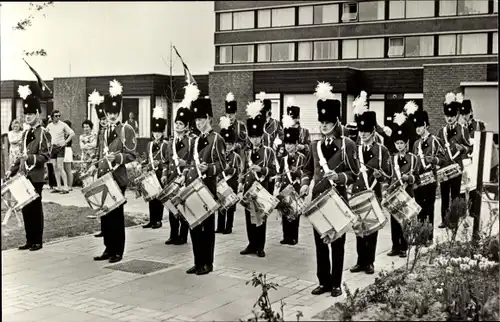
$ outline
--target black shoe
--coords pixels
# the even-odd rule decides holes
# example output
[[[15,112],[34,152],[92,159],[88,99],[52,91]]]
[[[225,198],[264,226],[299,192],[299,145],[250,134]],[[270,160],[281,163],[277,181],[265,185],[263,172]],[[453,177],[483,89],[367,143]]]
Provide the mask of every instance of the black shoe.
[[[118,262],[122,260],[122,256],[118,255],[113,255],[115,256],[111,256],[109,259],[109,262],[111,263],[115,263]]]
[[[365,273],[370,275],[373,274],[374,274],[374,267],[371,263],[371,265],[368,265],[365,270]]]
[[[94,257],[94,260],[97,261],[107,260],[110,259],[110,255],[109,254],[104,252],[102,255]]]
[[[148,223],[147,224],[142,226],[144,228],[150,228],[154,225],[150,222]]]
[[[394,250],[395,249],[391,250],[388,254],[387,252],[387,256],[391,257],[400,255],[400,251]]]
[[[258,250],[256,253],[258,257],[265,257],[266,255],[265,251],[263,250]]]
[[[366,269],[364,268],[366,267],[364,267],[360,265],[356,264],[355,266],[350,269],[350,272],[355,273],[360,272]]]
[[[214,232],[220,234],[224,233],[225,232],[221,229],[218,229]]]
[[[42,249],[42,244],[33,244],[31,248],[28,249],[31,251],[36,251]]]
[[[247,246],[244,250],[240,251],[241,256],[242,255],[246,255],[251,254],[255,252],[250,246]]]
[[[232,232],[232,228],[227,228],[229,229],[224,230],[223,234],[225,235],[233,233]]]
[[[32,244],[29,244],[27,243],[18,247],[19,250],[27,250],[31,248],[32,246]]]
[[[322,285],[319,285],[319,286],[312,290],[311,294],[314,295],[320,295],[325,293],[333,291],[331,287],[327,287]]]
[[[157,222],[152,225],[152,229],[157,229],[162,227],[162,222],[160,221],[161,222]]]
[[[199,269],[195,266],[192,267],[185,272],[188,274],[195,274],[198,270]]]
[[[93,236],[98,238],[99,237],[103,237],[103,236],[102,232],[100,232],[96,234]]]
[[[199,268],[201,269],[196,270],[196,275],[205,275],[211,272],[212,271],[209,266],[210,265],[203,265],[203,266]]]
[[[280,241],[280,244],[284,245],[285,244],[289,244],[289,241],[286,239],[284,239]]]
[[[172,237],[168,239],[165,243],[167,245],[171,245],[175,243],[176,242],[176,238],[172,238]]]
[[[289,245],[295,245],[299,242],[295,239],[292,239],[289,243]]]
[[[187,243],[187,239],[182,238],[178,238],[174,240],[173,244],[176,245],[182,245]]]
[[[399,257],[404,258],[408,257],[407,256],[407,251],[400,251]]]
[[[342,289],[339,287],[334,287],[331,292],[331,296],[333,297],[337,297],[341,295],[342,295]]]
[[[443,229],[443,228],[447,228],[447,225],[445,223],[441,223],[438,227],[438,228]]]

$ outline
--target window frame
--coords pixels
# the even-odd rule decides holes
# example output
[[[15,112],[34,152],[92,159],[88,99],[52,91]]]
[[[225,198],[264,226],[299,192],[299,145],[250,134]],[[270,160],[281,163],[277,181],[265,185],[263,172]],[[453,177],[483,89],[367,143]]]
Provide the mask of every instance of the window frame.
[[[455,5],[455,7],[454,14],[445,15],[441,15],[441,12],[438,12],[437,15],[439,17],[448,17],[463,16],[467,16],[482,15],[489,14],[489,2],[487,8],[487,9],[485,13],[478,13],[460,14],[459,11],[459,1],[468,1],[466,0],[446,0],[449,1],[454,1]],[[438,0],[439,2],[439,11],[441,11],[441,2],[444,0]],[[474,0],[476,1],[480,1],[482,0]],[[497,0],[492,0],[495,1]]]
[[[232,52],[233,50],[232,45],[222,45],[217,47],[218,49],[218,55],[217,60],[219,65],[228,65],[232,64],[233,58]],[[231,58],[230,62],[221,62],[221,49],[224,47],[229,47],[231,50]]]
[[[357,43],[357,58],[355,59],[381,59],[385,58],[385,38],[387,37],[372,37],[368,38],[356,39]],[[382,39],[383,41],[383,47],[382,56],[380,57],[365,57],[359,58],[359,47],[360,49],[359,42],[361,40],[372,40],[375,39]]]
[[[350,1],[352,2],[346,2],[342,4],[342,15],[340,21],[340,23],[349,23],[358,22],[359,13],[359,9],[358,2],[354,2]],[[346,9],[345,11],[346,6],[355,6],[356,8],[356,14],[354,19],[350,20],[344,20],[344,15],[346,15]]]
[[[413,35],[411,36],[405,36],[404,39],[404,48],[403,57],[408,58],[412,58],[431,57],[436,57],[434,56],[435,48],[435,42],[434,35]],[[407,38],[418,38],[425,37],[432,37],[432,48],[431,53],[432,54],[423,56],[424,55],[412,56],[407,56],[406,43],[407,45]]]
[[[406,53],[406,37],[402,36],[400,37],[388,37],[388,46],[387,57],[390,58],[398,58],[405,57]],[[402,39],[403,41],[403,43],[402,48],[403,46],[402,54],[400,55],[395,55],[391,56],[390,54],[391,46],[391,39]]]
[[[387,20],[396,20],[407,19],[406,16],[406,4],[407,0],[400,0],[402,1],[404,5],[403,6],[403,17],[401,18],[391,18],[391,8],[390,3],[393,1],[389,0],[389,6],[388,10],[389,12]],[[408,18],[411,19],[415,19],[413,18]]]
[[[339,52],[340,44],[339,46],[339,41],[338,39],[334,39],[332,40],[326,40],[316,41],[312,41],[312,61],[334,61],[339,60],[340,53]],[[315,58],[316,51],[315,49],[316,43],[325,43],[328,42],[336,42],[336,58],[316,59]]]
[[[314,61],[314,41],[298,41],[297,44],[297,60],[298,62],[302,62],[306,61],[306,62],[310,61]],[[310,52],[311,54],[311,58],[309,59],[300,59],[299,54],[300,56],[300,46],[301,42],[302,44],[309,43],[311,46]]]
[[[272,63],[289,62],[293,62],[297,61],[296,56],[296,43],[298,42],[276,42],[272,43],[268,43],[270,44],[270,58],[269,62]],[[273,60],[273,45],[277,45],[278,44],[286,44],[288,45],[293,44],[293,48],[292,46],[294,52],[293,57],[291,60]]]
[[[256,23],[255,16],[255,10],[242,10],[244,11],[239,11],[231,12],[232,14],[232,28],[231,30],[243,31],[248,30],[256,29],[255,27]],[[235,13],[249,13],[248,12],[253,14],[251,15],[253,20],[252,27],[246,28],[241,28],[235,29],[234,26],[234,19]]]
[[[357,16],[356,21],[365,23],[379,21],[384,21],[385,19],[385,15],[386,7],[385,9],[386,3],[386,1],[374,0],[370,0],[372,1],[366,1],[358,2],[357,5]],[[379,18],[371,20],[360,20],[360,4],[364,4],[369,3],[371,2],[376,2],[383,5],[384,7],[384,13],[382,17],[382,18],[379,19]],[[405,9],[406,7],[406,1],[405,3]]]
[[[473,56],[482,55],[490,55],[490,53],[488,53],[488,45],[489,47],[488,38],[490,37],[487,37],[487,41],[486,45],[487,47],[486,53],[465,54],[463,54],[459,53],[458,49],[459,45],[458,36],[463,35],[480,34],[484,34],[488,35],[488,33],[486,32],[475,32],[471,33],[462,33],[442,34],[437,36],[454,36],[455,38],[455,47],[454,54],[440,55],[439,54],[439,43],[438,46],[438,57],[455,56],[466,56],[475,55]],[[440,40],[437,41],[440,42]]]
[[[241,45],[231,45],[231,64],[245,64],[254,63],[255,61],[255,45],[253,44],[245,44]],[[251,49],[253,52],[252,60],[248,62],[234,62],[234,47],[244,47],[251,48]]]
[[[218,17],[217,21],[218,23],[217,30],[220,31],[224,32],[234,30],[233,27],[233,20],[234,20],[233,16],[233,12],[221,12],[223,13],[218,13]],[[231,25],[229,29],[221,29],[221,15],[227,15],[225,14],[230,15],[230,17]]]
[[[295,7],[285,7],[281,8],[270,8],[271,12],[270,19],[270,28],[283,28],[288,27],[297,26],[298,20],[297,22],[296,16]],[[273,11],[282,10],[290,10],[288,9],[293,9],[294,13],[293,14],[293,20],[294,20],[293,24],[289,25],[273,26]]]
[[[257,9],[259,10],[255,10],[257,19],[256,24],[256,29],[271,28],[272,28],[272,10],[270,9]],[[268,11],[269,13],[269,25],[270,26],[262,27],[259,26],[260,20],[259,12],[263,12],[261,11]]]

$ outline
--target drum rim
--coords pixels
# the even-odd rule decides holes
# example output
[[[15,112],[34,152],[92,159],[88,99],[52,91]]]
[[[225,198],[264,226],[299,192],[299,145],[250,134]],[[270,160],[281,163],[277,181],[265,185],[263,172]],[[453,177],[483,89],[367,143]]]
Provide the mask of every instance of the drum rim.
[[[320,202],[327,196],[329,196],[334,193],[338,195],[338,191],[334,188],[336,187],[329,187],[331,188],[327,189],[319,194],[314,200],[312,200],[310,204],[305,207],[302,213],[306,217],[310,216],[312,213],[309,212],[313,206],[315,206]],[[320,208],[323,204],[324,206],[324,203],[319,207],[317,208]]]

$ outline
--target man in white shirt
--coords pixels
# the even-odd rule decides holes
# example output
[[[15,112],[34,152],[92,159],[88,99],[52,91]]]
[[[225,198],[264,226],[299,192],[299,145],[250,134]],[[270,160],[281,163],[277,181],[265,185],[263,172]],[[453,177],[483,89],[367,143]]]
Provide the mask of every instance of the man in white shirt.
[[[65,146],[73,139],[75,132],[64,122],[60,121],[61,117],[61,113],[57,110],[52,111],[52,122],[47,125],[47,129],[51,136],[51,143],[52,147],[51,156],[51,162],[54,167],[57,186],[52,192],[64,194],[68,193],[68,180],[67,175],[64,169],[64,160]],[[61,189],[61,176],[65,188]]]

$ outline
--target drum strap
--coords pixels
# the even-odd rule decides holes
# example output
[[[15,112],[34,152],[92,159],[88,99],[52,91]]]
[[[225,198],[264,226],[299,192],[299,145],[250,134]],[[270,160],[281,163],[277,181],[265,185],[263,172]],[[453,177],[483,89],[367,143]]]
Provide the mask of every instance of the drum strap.
[[[428,169],[430,166],[425,163],[425,158],[422,147],[422,139],[419,140],[418,149],[418,153],[421,160],[422,164],[424,168],[424,169]]]
[[[443,133],[445,144],[446,149],[450,158],[451,158],[451,161],[455,161],[453,160],[461,153],[458,151],[454,154],[456,155],[452,155],[449,142],[447,136],[447,127],[446,125],[443,129]],[[456,126],[458,126],[457,124]]]
[[[363,146],[362,144],[358,146],[358,154],[361,164],[360,171],[363,177],[365,183],[365,187],[369,190],[373,190],[373,189],[377,183],[377,179],[374,179],[373,184],[370,186],[368,181],[367,170],[364,159],[363,154]],[[379,148],[379,155],[381,154],[380,147]],[[381,162],[379,156],[379,163]]]
[[[198,166],[200,165],[199,155],[198,150],[199,137],[198,136],[195,140],[193,154],[196,167],[197,172],[199,177],[202,178],[203,178],[201,171],[200,171]]]
[[[401,180],[401,173],[398,161],[398,154],[395,154],[394,157],[394,166],[395,170],[398,180]]]
[[[293,184],[292,178],[290,172],[288,164],[288,155],[285,155],[283,161],[284,159],[284,169],[290,183]]]
[[[253,164],[252,160],[251,159],[252,153],[252,149],[249,150],[248,161],[249,166],[250,168]],[[267,150],[265,146],[264,149],[264,158],[263,162],[265,167],[267,163]],[[264,177],[260,178],[259,177],[255,171],[253,172],[256,179],[260,182],[262,182],[264,179]]]
[[[149,154],[150,163],[152,167],[152,168],[155,172],[157,169],[158,168],[154,166],[154,162],[153,149],[153,142],[154,144],[153,140],[150,145]],[[161,145],[160,147],[160,153],[161,151]]]
[[[28,150],[27,149],[27,138],[29,129],[25,133],[23,143],[23,154],[26,155],[27,155]],[[36,157],[34,156],[32,157],[35,159],[32,165],[33,166],[28,166],[26,160],[24,165],[25,167],[26,173],[30,172],[35,166],[36,162]],[[41,142],[42,138],[40,138],[40,145],[41,147]],[[43,129],[42,130],[43,132]]]

